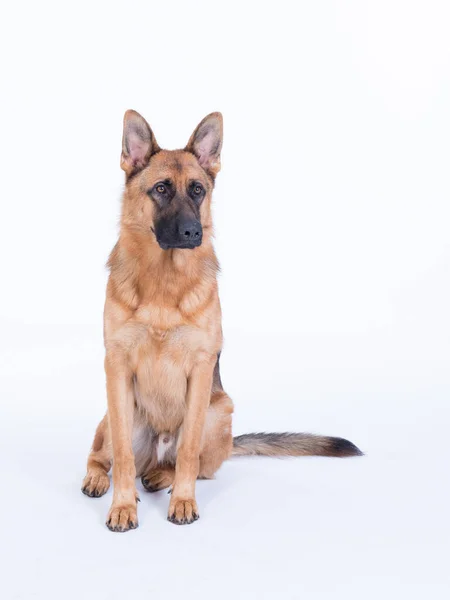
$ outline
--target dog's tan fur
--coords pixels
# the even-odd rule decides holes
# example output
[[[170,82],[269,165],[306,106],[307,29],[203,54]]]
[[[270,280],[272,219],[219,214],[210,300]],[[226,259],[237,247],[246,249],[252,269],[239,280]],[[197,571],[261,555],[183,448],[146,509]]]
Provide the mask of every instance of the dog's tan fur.
[[[222,116],[214,112],[201,122],[184,150],[166,151],[160,149],[148,125],[138,113],[127,111],[124,121],[124,136],[121,163],[127,177],[123,201],[119,239],[109,258],[110,275],[107,287],[104,316],[105,366],[107,385],[108,412],[97,428],[82,489],[89,496],[102,496],[109,488],[109,471],[112,465],[114,494],[106,525],[116,532],[137,527],[137,505],[136,476],[141,476],[144,485],[150,492],[172,486],[168,518],[175,523],[189,523],[199,518],[195,496],[196,478],[211,478],[233,451],[231,420],[234,405],[221,386],[218,359],[222,345],[221,313],[217,283],[218,264],[212,242],[211,198],[215,177],[220,168],[220,153],[222,141]],[[206,192],[200,210],[203,238],[201,245],[193,249],[161,249],[154,234],[154,205],[147,193],[157,182],[171,179],[177,188],[183,188],[191,179],[200,182]],[[309,437],[296,434],[298,438],[247,439],[235,442],[235,454],[307,454],[346,455],[330,445],[331,438],[316,438],[316,448],[308,444]]]

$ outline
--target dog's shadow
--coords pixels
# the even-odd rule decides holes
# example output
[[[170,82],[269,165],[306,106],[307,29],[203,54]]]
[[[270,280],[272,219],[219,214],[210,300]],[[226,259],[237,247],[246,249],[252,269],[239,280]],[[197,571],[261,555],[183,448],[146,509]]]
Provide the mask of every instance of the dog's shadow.
[[[196,498],[201,516],[206,512],[210,504],[216,502],[220,496],[241,478],[245,477],[244,473],[240,473],[238,469],[233,469],[232,462],[221,468],[216,475],[214,479],[199,479],[196,483]],[[166,489],[159,491],[150,493],[146,491],[139,480],[136,481],[137,487],[141,500],[138,510],[141,511],[142,505],[151,503],[156,508],[157,512],[162,518],[167,519],[168,510],[171,490]]]

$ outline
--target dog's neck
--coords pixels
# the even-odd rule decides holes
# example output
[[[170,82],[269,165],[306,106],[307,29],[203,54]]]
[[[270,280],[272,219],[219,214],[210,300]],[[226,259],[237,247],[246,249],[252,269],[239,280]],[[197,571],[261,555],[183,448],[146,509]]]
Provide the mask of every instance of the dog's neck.
[[[177,307],[189,304],[189,311],[194,308],[195,298],[201,303],[217,286],[217,274],[219,267],[210,235],[206,235],[201,246],[197,248],[184,250],[178,249],[162,250],[152,234],[135,230],[122,224],[119,240],[111,253],[108,263],[110,270],[110,280],[116,299],[133,311],[143,305],[150,304],[154,306]]]

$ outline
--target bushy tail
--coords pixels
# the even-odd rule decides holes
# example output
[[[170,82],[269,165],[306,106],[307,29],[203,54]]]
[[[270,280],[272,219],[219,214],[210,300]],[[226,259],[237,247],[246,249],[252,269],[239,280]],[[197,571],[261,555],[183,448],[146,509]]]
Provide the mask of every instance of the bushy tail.
[[[293,456],[317,456],[340,457],[360,456],[364,454],[351,442],[343,438],[322,436],[305,433],[254,433],[241,435],[233,438],[233,449],[232,456],[270,456],[274,457]]]

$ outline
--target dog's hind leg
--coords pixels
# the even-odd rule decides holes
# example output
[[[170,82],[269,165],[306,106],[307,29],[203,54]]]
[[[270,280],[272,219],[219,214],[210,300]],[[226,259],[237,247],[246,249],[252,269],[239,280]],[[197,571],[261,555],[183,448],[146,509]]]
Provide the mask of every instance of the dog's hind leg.
[[[232,450],[233,443],[232,438],[232,423],[233,403],[229,396],[224,392],[220,375],[220,352],[214,369],[212,391],[210,402],[206,415],[201,444],[199,471],[198,479],[212,479],[215,473],[220,467],[224,461],[230,457]]]
[[[231,427],[231,417],[233,410],[232,400],[222,391],[218,391],[212,394],[210,405],[207,410],[201,445],[198,479],[212,479],[224,461],[230,457],[233,446]],[[155,492],[169,487],[173,484],[175,476],[175,466],[176,456],[175,439],[167,434],[160,434],[156,444],[155,459],[151,461],[141,479],[144,488],[150,492]],[[164,446],[168,447],[164,454]]]
[[[198,479],[212,479],[224,461],[230,457],[233,447],[231,420],[234,405],[228,395],[221,390],[215,389],[212,394],[210,404],[207,410],[201,444]],[[167,433],[161,433],[155,441],[155,447],[152,459],[147,466],[141,479],[144,488],[150,492],[155,492],[169,487],[174,484],[175,474],[176,450],[178,434],[174,436]]]
[[[199,472],[198,479],[212,479],[215,473],[220,467],[224,461],[228,459],[231,455],[233,446],[232,435],[232,422],[233,404],[231,399],[225,392],[217,390],[213,392],[206,416],[201,446]]]
[[[88,458],[87,465],[87,473],[82,484],[82,492],[86,495],[92,497],[99,497],[105,494],[108,490],[110,486],[110,479],[108,474],[110,470],[112,462],[112,448],[108,423],[108,416],[106,415],[97,427],[91,451]]]

